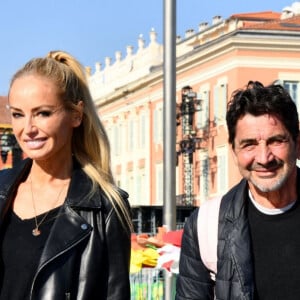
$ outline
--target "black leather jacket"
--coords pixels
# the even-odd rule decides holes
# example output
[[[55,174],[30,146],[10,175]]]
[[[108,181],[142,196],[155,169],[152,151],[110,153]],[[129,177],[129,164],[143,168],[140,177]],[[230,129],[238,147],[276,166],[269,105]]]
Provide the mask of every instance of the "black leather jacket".
[[[179,269],[179,275],[177,279],[176,296],[176,300],[208,300],[212,299],[227,300],[248,300],[253,299],[254,287],[254,278],[252,262],[251,243],[248,221],[245,206],[248,190],[246,181],[243,180],[224,196],[221,203],[219,216],[218,243],[217,251],[218,257],[216,281],[212,280],[207,269],[204,265],[201,259],[199,249],[197,229],[197,224],[198,210],[195,210],[188,220],[184,228]]]
[[[71,181],[66,200],[60,211],[59,216],[55,221],[40,259],[38,268],[33,280],[30,295],[30,300],[61,300],[65,299],[88,300],[108,300],[130,300],[129,268],[130,256],[130,233],[124,229],[110,203],[100,189],[90,197],[91,181],[78,165],[73,171]],[[8,169],[0,172],[0,212],[2,216],[13,199],[13,196],[18,185],[30,168],[32,160],[26,159],[18,166],[12,169]],[[126,192],[121,192],[126,202],[128,196]]]

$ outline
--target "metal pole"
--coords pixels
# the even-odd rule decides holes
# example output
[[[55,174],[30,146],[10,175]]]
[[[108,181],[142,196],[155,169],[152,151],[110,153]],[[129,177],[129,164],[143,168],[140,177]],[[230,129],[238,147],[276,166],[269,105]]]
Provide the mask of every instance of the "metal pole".
[[[164,189],[163,193],[164,197],[163,218],[164,225],[167,230],[174,230],[176,226],[176,161],[176,0],[164,0],[164,173],[163,177],[164,183]],[[164,300],[172,300],[175,277],[165,272],[165,289]]]
[[[176,183],[176,178],[175,174],[176,168],[176,38],[175,31],[176,33],[175,6],[175,0],[165,0],[164,15],[164,218],[163,220],[167,230],[174,230],[176,223],[176,191],[175,187]]]

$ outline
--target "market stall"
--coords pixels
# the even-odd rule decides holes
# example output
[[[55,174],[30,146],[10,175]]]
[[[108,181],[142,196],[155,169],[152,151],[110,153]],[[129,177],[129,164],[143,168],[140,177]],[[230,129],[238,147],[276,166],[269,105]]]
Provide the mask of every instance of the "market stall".
[[[165,270],[174,274],[178,274],[178,267],[181,245],[181,241],[183,230],[179,230],[166,232],[164,228],[160,227],[156,236],[150,236],[146,234],[139,234],[141,235],[132,234],[131,241],[131,258],[130,271],[131,293],[131,300],[163,300],[164,286],[164,280],[163,271]]]

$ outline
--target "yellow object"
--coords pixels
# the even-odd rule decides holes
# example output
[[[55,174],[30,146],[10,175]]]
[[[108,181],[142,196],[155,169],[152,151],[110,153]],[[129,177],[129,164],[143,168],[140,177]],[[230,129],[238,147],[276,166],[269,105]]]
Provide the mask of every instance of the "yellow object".
[[[157,264],[157,260],[159,256],[159,255],[156,250],[157,249],[150,248],[146,248],[142,250],[135,250],[131,249],[131,254],[130,269],[130,273],[135,273],[140,271],[144,264],[145,265],[149,267],[155,267]]]

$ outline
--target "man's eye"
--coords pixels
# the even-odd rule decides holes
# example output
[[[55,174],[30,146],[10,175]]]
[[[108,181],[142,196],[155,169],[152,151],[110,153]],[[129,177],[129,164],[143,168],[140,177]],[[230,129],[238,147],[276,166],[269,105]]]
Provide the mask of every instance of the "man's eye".
[[[280,140],[274,140],[269,144],[272,145],[276,145],[274,146],[282,144],[282,141]]]
[[[254,149],[256,145],[256,144],[251,143],[247,143],[242,145],[241,144],[241,149],[246,151],[250,151]]]
[[[280,139],[278,140],[272,140],[269,144],[269,146],[273,146],[277,147],[275,146],[280,146],[288,142],[288,140],[286,139]]]
[[[248,148],[254,146],[254,144],[250,143],[245,143],[247,144],[243,144],[242,147],[243,148]]]

